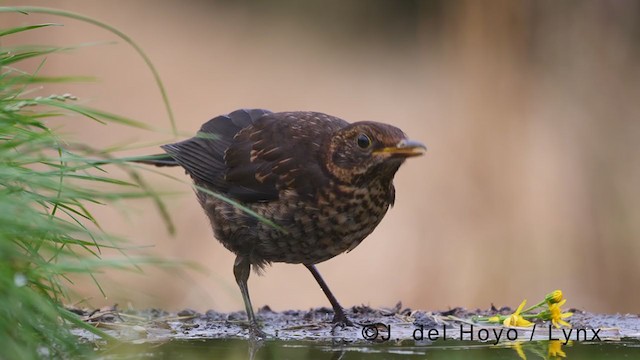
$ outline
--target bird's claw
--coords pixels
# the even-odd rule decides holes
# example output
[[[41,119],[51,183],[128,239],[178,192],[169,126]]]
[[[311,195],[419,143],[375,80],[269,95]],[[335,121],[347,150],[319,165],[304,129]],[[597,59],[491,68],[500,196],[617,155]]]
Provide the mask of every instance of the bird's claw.
[[[260,328],[257,323],[250,323],[249,326],[249,335],[250,339],[255,340],[262,340],[267,338],[267,334],[263,331]]]
[[[343,313],[345,312],[339,312],[334,315],[333,321],[332,319],[333,326],[332,330],[334,330],[339,327],[341,328],[350,327],[354,326],[354,323]]]
[[[267,338],[267,334],[263,331],[259,329],[255,328],[256,329],[250,329],[250,333],[249,334],[252,339],[262,340]]]

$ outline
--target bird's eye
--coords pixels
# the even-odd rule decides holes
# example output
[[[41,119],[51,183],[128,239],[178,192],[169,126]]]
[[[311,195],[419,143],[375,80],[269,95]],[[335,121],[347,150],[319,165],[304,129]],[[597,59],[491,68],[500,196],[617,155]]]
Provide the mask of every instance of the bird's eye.
[[[365,134],[359,134],[356,140],[357,144],[360,148],[365,149],[369,148],[371,145],[371,139]]]

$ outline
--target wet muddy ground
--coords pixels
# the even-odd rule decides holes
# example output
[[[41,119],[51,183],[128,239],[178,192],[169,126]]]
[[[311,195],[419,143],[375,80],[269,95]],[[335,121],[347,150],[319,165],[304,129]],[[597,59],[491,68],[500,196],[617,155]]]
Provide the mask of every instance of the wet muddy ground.
[[[266,306],[258,310],[258,318],[269,340],[355,343],[408,342],[427,345],[432,342],[447,340],[459,340],[478,341],[494,344],[517,341],[558,340],[562,342],[575,341],[615,341],[623,339],[640,339],[640,319],[639,315],[625,314],[608,315],[591,313],[573,309],[574,315],[568,319],[573,328],[556,329],[547,322],[537,322],[535,328],[506,328],[493,324],[472,322],[472,317],[500,314],[508,315],[514,311],[507,307],[497,309],[469,311],[461,308],[431,312],[404,308],[398,303],[394,308],[374,309],[367,306],[357,306],[346,309],[348,317],[357,325],[352,327],[334,328],[331,322],[333,315],[332,309],[322,308],[273,312]],[[139,311],[105,308],[96,310],[71,309],[85,320],[119,339],[134,343],[160,343],[172,340],[224,339],[247,339],[249,335],[245,312],[220,313],[212,310],[202,313],[188,310],[172,313],[156,309]],[[74,332],[82,339],[92,342],[98,340],[91,333],[79,329]]]

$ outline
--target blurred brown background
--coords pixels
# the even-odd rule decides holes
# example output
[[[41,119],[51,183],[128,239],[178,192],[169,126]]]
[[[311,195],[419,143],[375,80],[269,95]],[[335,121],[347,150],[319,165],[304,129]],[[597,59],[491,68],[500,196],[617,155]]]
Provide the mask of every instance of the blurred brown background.
[[[409,161],[396,176],[397,202],[377,230],[355,250],[318,266],[342,305],[392,306],[398,300],[413,308],[445,309],[451,306],[487,307],[491,304],[515,306],[524,298],[534,301],[553,289],[562,288],[571,306],[602,312],[639,312],[640,275],[640,1],[265,1],[32,1],[28,3],[80,12],[111,24],[137,41],[157,66],[169,94],[181,132],[191,135],[210,117],[244,107],[260,107],[275,111],[316,110],[351,120],[375,120],[391,123],[430,146],[427,156]],[[145,269],[145,274],[109,273],[100,278],[109,298],[104,299],[89,281],[78,281],[76,298],[89,297],[92,305],[127,304],[142,308],[238,310],[244,308],[232,274],[233,256],[214,240],[207,221],[188,186],[150,173],[148,178],[157,189],[183,192],[166,199],[173,205],[177,236],[170,237],[150,201],[128,201],[92,209],[105,229],[128,238],[136,245],[153,246],[153,253],[203,264],[205,272]],[[156,144],[173,140],[161,98],[148,69],[129,46],[117,42],[50,56],[44,68],[49,75],[97,75],[98,83],[46,87],[39,94],[71,92],[88,105],[147,122],[165,132],[136,131],[118,126],[104,126],[76,117],[65,118],[63,130],[73,141],[85,141],[98,148],[127,143],[139,147],[121,155],[158,153]],[[275,264],[262,278],[252,274],[250,285],[254,306],[270,305],[274,310],[330,305],[308,272],[302,266]],[[2,27],[51,21],[65,25],[11,37],[10,42],[67,45],[117,40],[111,33],[77,21],[44,15],[1,14]],[[18,1],[4,1],[2,5],[28,5]],[[186,180],[179,169],[166,171]]]

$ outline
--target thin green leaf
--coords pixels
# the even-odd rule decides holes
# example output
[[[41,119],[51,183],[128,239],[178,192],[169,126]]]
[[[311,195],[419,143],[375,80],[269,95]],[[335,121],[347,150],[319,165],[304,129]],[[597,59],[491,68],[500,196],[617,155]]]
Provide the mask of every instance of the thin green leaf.
[[[55,9],[29,6],[19,6],[17,7],[0,7],[0,12],[16,12],[24,14],[33,13],[42,13],[66,17],[86,22],[97,26],[107,30],[113,33],[122,39],[135,49],[144,61],[152,73],[161,94],[171,125],[174,135],[178,133],[174,117],[165,88],[155,67],[142,48],[127,35],[115,28],[107,24],[83,15],[67,11]]]
[[[45,27],[58,26],[62,26],[62,24],[50,23],[43,23],[45,24],[27,25],[29,26],[16,27],[4,29],[0,29],[0,37],[8,35],[26,31],[37,29]]]

